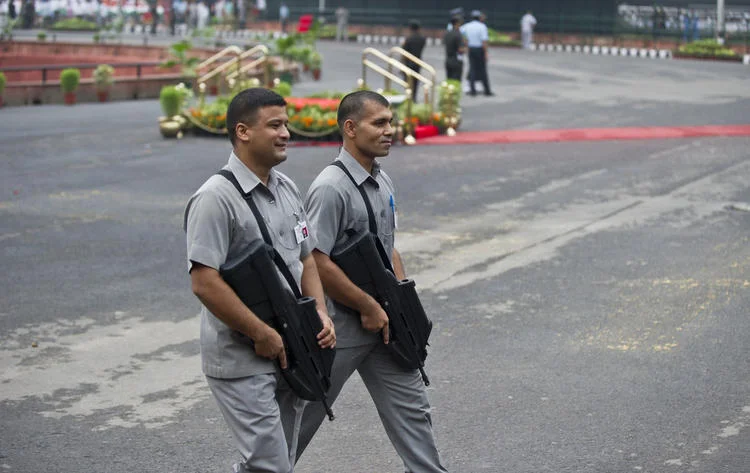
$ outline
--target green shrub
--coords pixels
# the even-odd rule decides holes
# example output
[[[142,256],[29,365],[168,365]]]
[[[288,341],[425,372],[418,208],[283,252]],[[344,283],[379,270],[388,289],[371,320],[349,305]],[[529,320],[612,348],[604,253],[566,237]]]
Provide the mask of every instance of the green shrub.
[[[42,31],[37,34],[37,39],[40,41],[45,41],[46,39],[46,33]]]
[[[78,30],[97,31],[98,28],[95,22],[88,21],[80,18],[73,17],[57,21],[50,29],[57,30]]]
[[[180,110],[180,106],[182,99],[182,94],[177,90],[176,86],[163,86],[160,92],[160,102],[163,112],[168,118],[178,114]]]
[[[5,88],[7,80],[5,74],[2,72],[0,72],[0,95],[2,94]]]
[[[75,68],[67,68],[62,71],[60,77],[60,82],[61,88],[65,93],[69,93],[74,92],[77,88],[79,84],[80,80],[80,70]]]
[[[314,51],[310,54],[309,58],[310,68],[314,70],[316,69],[320,69],[322,64],[322,57],[320,53],[316,51]]]
[[[722,57],[726,58],[739,57],[733,50],[721,45],[713,39],[705,39],[692,42],[688,44],[680,46],[678,50],[679,54],[703,57]]]
[[[292,87],[290,83],[289,82],[281,81],[273,89],[273,91],[277,93],[283,97],[287,97],[291,96],[292,91]]]
[[[513,46],[519,46],[521,45],[520,41],[512,39],[509,35],[500,33],[492,29],[488,29],[488,43],[492,45]]]

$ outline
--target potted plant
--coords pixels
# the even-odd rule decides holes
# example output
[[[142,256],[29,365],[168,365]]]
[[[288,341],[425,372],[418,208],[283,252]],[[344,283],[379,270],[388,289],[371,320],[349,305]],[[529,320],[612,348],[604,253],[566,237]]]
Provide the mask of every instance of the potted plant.
[[[60,77],[60,85],[64,95],[65,104],[72,105],[76,103],[76,97],[75,93],[80,81],[80,70],[76,68],[67,68],[62,71]]]
[[[100,64],[94,71],[93,76],[97,91],[97,97],[100,102],[107,102],[109,91],[114,81],[113,77],[114,73],[114,69],[111,65],[105,64]]]
[[[2,107],[3,103],[3,99],[2,95],[6,85],[7,80],[5,74],[2,72],[0,72],[0,107]]]
[[[319,52],[315,51],[310,54],[310,67],[313,77],[316,81],[320,80],[321,74],[322,57]]]
[[[42,31],[41,31],[37,33],[37,38],[40,42],[44,42],[46,39],[46,32]]]
[[[182,127],[180,122],[174,119],[179,113],[182,100],[183,100],[181,91],[175,86],[165,86],[161,88],[159,100],[165,116],[159,117],[160,125],[160,132],[165,137],[180,137],[182,132]]]

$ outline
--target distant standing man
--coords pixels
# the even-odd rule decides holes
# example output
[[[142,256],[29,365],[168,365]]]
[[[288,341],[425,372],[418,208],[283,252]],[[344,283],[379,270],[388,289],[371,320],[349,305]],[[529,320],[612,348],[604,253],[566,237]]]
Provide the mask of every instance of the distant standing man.
[[[335,12],[337,22],[336,37],[336,41],[348,41],[348,26],[349,10],[342,6],[337,8]]]
[[[451,28],[444,36],[443,40],[446,58],[445,57],[446,78],[460,81],[463,73],[463,57],[465,49],[465,41],[463,36],[460,31],[461,18],[457,15],[452,17],[451,22]]]
[[[520,22],[521,28],[522,43],[524,49],[530,49],[531,44],[533,40],[533,30],[537,22],[531,11],[527,11],[527,12],[522,18]]]
[[[488,31],[487,27],[483,22],[484,15],[477,9],[471,12],[472,21],[462,26],[461,31],[465,37],[467,42],[469,59],[469,71],[468,78],[470,86],[469,96],[476,96],[475,81],[482,81],[485,96],[494,96],[490,88],[487,71],[488,51]]]
[[[333,364],[329,397],[333,403],[345,383],[356,370],[369,392],[388,437],[403,462],[403,471],[411,473],[447,473],[441,463],[433,432],[431,410],[425,386],[417,369],[406,369],[398,365],[385,343],[389,343],[389,319],[379,302],[355,285],[330,257],[347,245],[351,229],[357,234],[368,229],[368,210],[359,189],[363,191],[370,202],[377,228],[377,234],[399,280],[406,277],[401,257],[394,247],[396,228],[396,202],[394,185],[377,160],[388,155],[394,138],[393,117],[388,100],[380,94],[367,90],[352,92],[341,100],[336,119],[344,142],[337,159],[346,171],[334,165],[328,166],[318,175],[309,188],[305,203],[308,216],[316,234],[316,245],[313,253],[327,297],[331,315],[335,320],[337,335],[337,353]],[[298,459],[325,417],[321,403],[308,403],[305,408],[299,434]]]
[[[285,2],[282,2],[280,6],[279,13],[280,24],[282,33],[286,33],[287,26],[289,18],[290,12],[288,7]]]
[[[419,21],[415,20],[411,20],[409,26],[411,32],[409,37],[407,37],[401,47],[409,53],[420,59],[426,43],[426,38],[421,34]],[[402,62],[408,67],[418,73],[420,72],[421,66],[404,55]],[[415,79],[412,82],[412,98],[415,103],[417,100],[417,94],[419,81]],[[409,77],[405,77],[406,80],[409,81]]]

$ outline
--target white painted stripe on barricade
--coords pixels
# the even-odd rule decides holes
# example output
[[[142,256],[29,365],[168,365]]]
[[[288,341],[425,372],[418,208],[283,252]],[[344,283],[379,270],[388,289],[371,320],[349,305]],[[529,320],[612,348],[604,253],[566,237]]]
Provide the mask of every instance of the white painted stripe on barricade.
[[[593,46],[592,49],[592,54],[597,55],[598,55],[601,53],[601,49],[600,46]]]
[[[743,58],[743,64],[748,65],[750,65],[750,54],[745,54]]]
[[[565,52],[570,53],[574,50],[573,49],[572,46],[568,44],[569,45],[565,45],[564,48]]]
[[[588,45],[584,45],[582,49],[583,54],[590,54],[591,52],[591,47]]]
[[[583,52],[582,51],[582,49],[581,45],[575,45],[573,48],[574,52],[579,53]]]

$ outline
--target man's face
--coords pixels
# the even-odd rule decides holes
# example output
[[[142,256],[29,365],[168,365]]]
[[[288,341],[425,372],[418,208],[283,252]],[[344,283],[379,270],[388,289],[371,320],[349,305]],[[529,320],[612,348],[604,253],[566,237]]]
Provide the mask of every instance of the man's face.
[[[288,119],[285,107],[281,106],[267,106],[259,110],[255,121],[253,125],[238,124],[238,137],[242,134],[243,142],[247,147],[249,154],[257,163],[270,168],[279,164],[286,160],[287,145],[290,137],[287,127]]]
[[[372,158],[380,157],[388,155],[392,144],[393,129],[391,122],[393,115],[389,108],[374,101],[369,100],[364,103],[362,119],[355,123],[353,130],[354,135],[352,139],[354,144],[359,151],[366,156]]]

